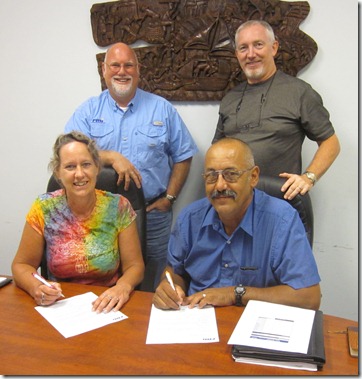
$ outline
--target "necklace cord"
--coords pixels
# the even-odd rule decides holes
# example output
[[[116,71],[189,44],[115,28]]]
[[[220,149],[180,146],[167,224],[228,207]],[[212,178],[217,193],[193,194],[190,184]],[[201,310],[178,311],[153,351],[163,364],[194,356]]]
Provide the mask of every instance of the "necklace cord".
[[[262,93],[261,98],[259,110],[259,114],[258,125],[259,127],[261,120],[262,108],[265,102],[269,91],[272,86],[274,79],[276,75],[276,71],[273,75],[268,87],[265,93],[266,94]],[[239,101],[236,109],[236,113],[238,113],[241,107],[241,105],[243,101],[246,90],[248,86],[248,82],[246,81],[245,85],[242,92],[241,97]],[[250,125],[248,123],[247,125],[243,125],[240,129],[249,129]]]

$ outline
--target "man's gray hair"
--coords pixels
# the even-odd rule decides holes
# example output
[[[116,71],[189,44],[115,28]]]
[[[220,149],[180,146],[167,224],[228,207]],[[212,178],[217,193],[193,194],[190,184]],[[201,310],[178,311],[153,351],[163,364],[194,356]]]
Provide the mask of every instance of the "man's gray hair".
[[[255,25],[260,25],[265,28],[266,31],[269,36],[270,41],[272,44],[275,40],[275,35],[273,30],[269,23],[263,20],[250,20],[241,24],[236,31],[235,36],[235,47],[237,47],[237,37],[239,33],[239,32],[248,27]]]

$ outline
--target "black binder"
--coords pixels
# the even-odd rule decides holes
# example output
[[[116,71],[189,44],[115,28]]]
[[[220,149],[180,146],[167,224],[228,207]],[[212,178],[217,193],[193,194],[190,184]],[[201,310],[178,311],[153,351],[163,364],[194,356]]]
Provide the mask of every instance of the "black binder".
[[[319,310],[316,311],[312,328],[308,350],[307,354],[298,353],[267,349],[242,345],[233,345],[232,350],[232,357],[235,359],[241,357],[245,358],[260,359],[272,361],[296,362],[316,364],[319,369],[325,364],[325,351],[324,346],[323,323],[323,312]]]

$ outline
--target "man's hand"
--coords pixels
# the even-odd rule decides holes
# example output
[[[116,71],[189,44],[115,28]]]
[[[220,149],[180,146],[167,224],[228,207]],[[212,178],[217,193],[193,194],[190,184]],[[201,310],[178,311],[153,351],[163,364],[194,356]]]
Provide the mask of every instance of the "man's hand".
[[[123,180],[124,182],[124,190],[128,190],[131,178],[132,178],[138,188],[141,188],[142,178],[140,173],[134,165],[126,158],[122,155],[119,155],[119,158],[112,165],[115,170],[118,174],[119,175],[117,183],[118,186]]]
[[[156,209],[162,212],[167,212],[172,206],[171,202],[165,197],[159,199],[150,205],[146,207],[146,212],[149,212],[153,210],[154,209]]]
[[[210,288],[200,292],[194,294],[187,297],[184,302],[185,305],[189,304],[189,308],[192,308],[197,305],[200,309],[207,305],[220,306],[225,306],[234,305],[235,301],[234,287],[224,287],[222,288]]]
[[[141,188],[142,178],[140,173],[134,165],[126,158],[121,154],[115,151],[100,150],[100,156],[103,164],[112,166],[119,176],[118,178],[117,185],[124,181],[124,189],[128,190],[131,178],[133,180],[138,188]]]
[[[183,303],[183,299],[185,298],[185,294],[183,290],[180,286],[176,284],[175,287],[176,291],[174,290],[165,278],[162,280],[157,288],[153,297],[153,303],[157,308],[162,309],[173,309],[178,310]]]
[[[287,179],[281,188],[281,192],[285,192],[284,199],[288,200],[292,200],[297,194],[305,195],[313,186],[312,182],[304,175],[291,174],[287,173],[280,173],[279,176]]]

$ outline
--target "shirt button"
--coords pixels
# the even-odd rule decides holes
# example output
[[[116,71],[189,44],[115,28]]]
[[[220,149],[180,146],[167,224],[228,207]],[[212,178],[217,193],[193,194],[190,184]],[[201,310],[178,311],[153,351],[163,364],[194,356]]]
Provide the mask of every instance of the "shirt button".
[[[224,267],[227,268],[230,266],[226,263],[225,265],[224,263]]]
[[[227,244],[231,244],[231,241],[229,240],[228,239]]]

